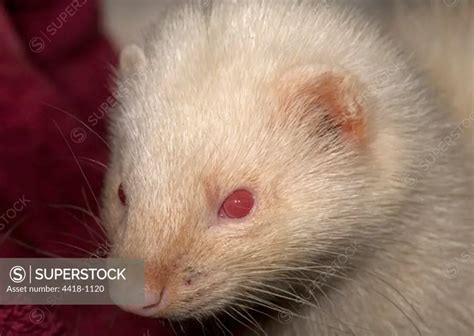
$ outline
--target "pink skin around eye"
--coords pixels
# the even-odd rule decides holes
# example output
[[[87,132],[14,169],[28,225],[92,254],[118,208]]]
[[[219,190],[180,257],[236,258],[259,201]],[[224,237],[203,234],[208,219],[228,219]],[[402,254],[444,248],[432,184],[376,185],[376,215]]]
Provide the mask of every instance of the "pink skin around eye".
[[[118,195],[119,199],[123,206],[124,205],[126,204],[126,196],[124,191],[123,188],[122,184],[121,183],[118,189]]]
[[[218,213],[219,217],[225,218],[236,219],[245,217],[249,214],[252,209],[254,205],[254,196],[250,191],[241,189],[243,190],[237,190],[233,192],[224,200]]]

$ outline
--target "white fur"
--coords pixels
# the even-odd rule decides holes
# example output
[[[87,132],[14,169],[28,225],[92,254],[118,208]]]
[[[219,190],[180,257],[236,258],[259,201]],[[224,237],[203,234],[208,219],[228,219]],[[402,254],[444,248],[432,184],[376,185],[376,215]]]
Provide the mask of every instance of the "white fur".
[[[170,296],[161,316],[179,318],[208,316],[226,310],[238,317],[231,307],[259,300],[266,303],[277,295],[286,297],[300,317],[291,316],[283,322],[263,323],[263,327],[271,336],[342,335],[470,335],[473,329],[473,286],[472,173],[461,138],[464,131],[446,110],[448,105],[439,99],[414,64],[360,13],[344,10],[329,0],[318,4],[266,1],[219,3],[205,10],[188,7],[169,15],[145,43],[146,64],[132,76],[120,75],[121,108],[112,116],[111,137],[113,150],[104,193],[103,219],[111,234],[114,255],[143,258],[151,270],[148,286],[166,287]],[[274,87],[302,66],[307,69],[304,78],[317,78],[321,69],[332,69],[357,79],[359,93],[364,97],[369,139],[363,151],[350,141],[338,141],[320,131],[311,137],[299,118],[278,114]],[[216,200],[221,200],[232,190],[244,186],[256,194],[256,207],[251,216],[238,223],[220,223],[215,215],[220,203],[210,205],[205,197],[209,181],[216,189]],[[323,294],[317,287],[305,303],[295,303],[296,294],[288,284],[291,278],[305,276],[309,281],[323,278]],[[182,285],[189,266],[202,273],[191,286]],[[128,198],[127,206],[121,206],[115,193],[122,182]],[[457,274],[450,272],[453,264]]]

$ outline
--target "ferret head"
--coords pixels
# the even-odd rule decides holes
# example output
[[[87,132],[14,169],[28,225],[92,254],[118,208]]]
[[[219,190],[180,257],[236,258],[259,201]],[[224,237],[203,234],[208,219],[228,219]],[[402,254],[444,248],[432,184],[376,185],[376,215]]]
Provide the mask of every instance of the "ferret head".
[[[383,80],[378,91],[370,88],[371,76],[380,76],[386,69],[371,48],[384,49],[362,33],[356,35],[352,25],[345,28],[328,13],[322,11],[317,25],[302,25],[295,30],[294,22],[306,22],[305,10],[293,9],[300,20],[286,16],[284,10],[234,8],[231,12],[216,9],[211,19],[189,10],[169,20],[177,24],[164,24],[162,35],[150,42],[151,47],[144,51],[136,46],[127,48],[122,55],[119,90],[120,105],[111,119],[112,156],[104,190],[103,221],[110,234],[111,256],[145,260],[146,305],[129,309],[141,315],[172,318],[200,317],[221,311],[234,304],[248,305],[252,297],[263,297],[277,287],[286,285],[291,273],[325,272],[323,260],[334,256],[362,237],[367,238],[382,216],[381,202],[390,203],[396,198],[386,184],[400,164],[392,148],[403,148],[389,135],[395,121],[388,117],[379,120],[380,110],[390,115],[395,107],[384,103],[382,95],[389,95]],[[252,21],[247,14],[255,10],[264,11],[267,22]],[[344,40],[335,44],[332,34]],[[377,130],[387,128],[386,136]]]

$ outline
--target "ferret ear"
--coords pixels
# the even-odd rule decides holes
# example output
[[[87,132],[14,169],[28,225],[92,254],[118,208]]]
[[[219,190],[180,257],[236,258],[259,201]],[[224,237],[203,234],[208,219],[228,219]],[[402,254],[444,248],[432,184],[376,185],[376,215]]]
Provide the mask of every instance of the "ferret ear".
[[[363,142],[367,136],[366,123],[366,101],[367,97],[364,88],[358,80],[343,70],[334,68],[326,67],[300,66],[285,73],[278,82],[278,96],[280,100],[280,112],[290,118],[311,128],[316,135],[336,130],[341,136],[351,138],[357,142]]]
[[[120,56],[119,65],[120,71],[124,74],[129,74],[137,72],[141,68],[146,65],[147,61],[146,57],[142,49],[136,45],[133,44],[128,46],[121,52]]]

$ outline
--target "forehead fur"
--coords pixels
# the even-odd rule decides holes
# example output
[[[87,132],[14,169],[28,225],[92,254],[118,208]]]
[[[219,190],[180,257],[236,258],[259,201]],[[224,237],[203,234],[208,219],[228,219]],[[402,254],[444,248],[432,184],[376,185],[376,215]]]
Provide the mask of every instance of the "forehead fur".
[[[122,81],[125,94],[122,100],[122,112],[115,117],[115,133],[128,140],[121,150],[128,151],[126,156],[134,162],[142,162],[165,155],[173,156],[179,150],[183,155],[220,149],[239,157],[244,146],[260,147],[251,133],[259,134],[270,116],[260,112],[272,103],[268,94],[268,85],[294,66],[311,64],[336,65],[350,70],[352,75],[362,83],[366,83],[368,92],[377,92],[378,109],[390,111],[393,107],[384,105],[386,101],[394,101],[394,95],[401,94],[395,99],[403,99],[401,89],[393,90],[389,80],[397,81],[401,71],[392,71],[390,76],[385,75],[396,62],[391,60],[392,54],[372,51],[385,43],[376,37],[373,29],[368,29],[365,24],[338,12],[333,6],[297,4],[284,2],[270,6],[260,5],[257,1],[246,4],[215,3],[209,16],[198,10],[188,7],[170,16],[164,21],[160,32],[149,36],[148,47],[145,51],[148,62],[132,80]],[[398,123],[388,112],[384,117],[383,124]],[[162,166],[162,170],[175,171],[176,167]],[[162,160],[169,165],[174,160]],[[298,25],[293,24],[298,17]],[[380,121],[374,117],[375,124]]]

